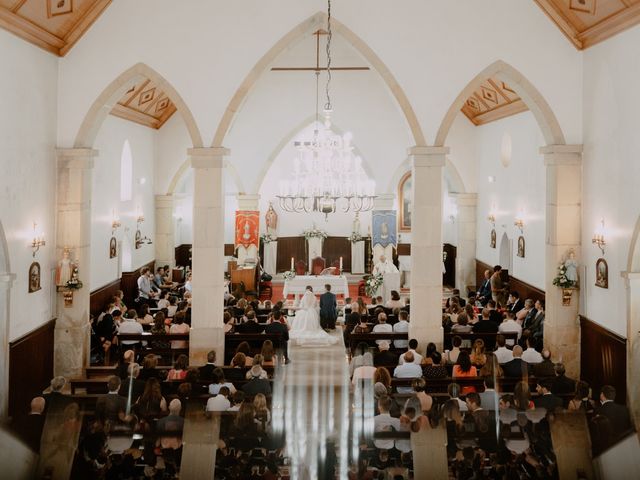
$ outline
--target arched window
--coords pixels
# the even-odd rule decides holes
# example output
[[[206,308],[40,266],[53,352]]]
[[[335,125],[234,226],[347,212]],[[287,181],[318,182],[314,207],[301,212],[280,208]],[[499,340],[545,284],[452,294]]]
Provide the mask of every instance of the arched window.
[[[411,232],[411,223],[412,181],[411,172],[407,172],[402,178],[399,183],[398,191],[399,207],[400,212],[399,231],[404,232]]]
[[[121,156],[120,186],[120,201],[129,201],[132,199],[133,181],[133,159],[130,145],[128,140],[125,140],[122,151]]]

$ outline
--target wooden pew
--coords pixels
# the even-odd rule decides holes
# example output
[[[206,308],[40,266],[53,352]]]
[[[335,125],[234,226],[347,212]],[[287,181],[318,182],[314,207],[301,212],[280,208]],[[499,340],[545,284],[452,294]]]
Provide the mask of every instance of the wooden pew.
[[[376,341],[379,340],[408,340],[409,338],[408,333],[399,333],[391,332],[389,333],[350,333],[348,339],[349,348],[352,353],[358,343],[363,342],[373,347],[377,346]]]
[[[498,333],[476,333],[472,332],[468,333],[456,333],[452,332],[444,334],[444,349],[450,350],[452,347],[452,343],[453,337],[458,336],[463,340],[463,345],[465,340],[466,340],[471,346],[476,339],[482,339],[485,344],[487,352],[492,351],[497,335],[503,335],[506,340],[514,341],[514,345],[517,341],[517,332],[500,334]],[[464,349],[468,349],[471,347],[464,347]]]
[[[229,364],[239,344],[246,341],[250,346],[253,354],[259,353],[265,340],[271,340],[275,350],[283,348],[283,343],[282,334],[278,333],[274,334],[260,333],[227,333],[225,336],[225,356],[224,363]]]

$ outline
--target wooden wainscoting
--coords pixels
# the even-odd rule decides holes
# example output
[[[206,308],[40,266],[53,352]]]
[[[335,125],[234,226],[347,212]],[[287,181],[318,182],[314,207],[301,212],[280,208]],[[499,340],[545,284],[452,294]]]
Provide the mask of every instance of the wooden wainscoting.
[[[191,252],[192,244],[182,244],[175,248],[175,261],[177,266],[181,266],[185,267],[187,266],[192,267],[191,256]]]
[[[616,388],[617,394],[616,402],[623,404],[626,402],[626,363],[627,359],[626,348],[626,339],[612,332],[583,316],[580,316],[581,334],[581,378],[589,383],[592,388],[594,399],[598,398],[601,387],[606,384],[612,385]]]
[[[343,257],[343,271],[347,272],[351,272],[352,259],[351,258],[351,243],[348,237],[328,237],[324,242],[322,255],[326,260],[326,266],[330,267],[334,265],[334,263],[338,266],[340,257]]]
[[[545,293],[544,291],[525,282],[515,277],[509,275],[509,290],[518,292],[522,300],[529,298],[533,300],[538,300],[545,301]],[[479,288],[482,284],[484,280],[484,271],[489,270],[493,273],[493,266],[476,259],[476,288]],[[504,269],[503,272],[507,272]]]
[[[95,290],[90,293],[90,313],[96,317],[100,314],[103,308],[111,299],[121,287],[121,279],[117,279],[108,284]]]
[[[55,318],[31,332],[10,343],[9,394],[9,415],[14,416],[29,412],[31,399],[41,394],[42,390],[48,386],[53,376]]]
[[[130,272],[123,272],[121,280],[121,289],[124,294],[124,303],[129,307],[136,305],[134,301],[137,297],[138,293],[137,286],[137,279],[139,278],[141,269],[147,267],[154,271],[155,269],[155,260],[152,261]]]
[[[290,265],[292,256],[296,261],[303,260],[306,264],[308,261],[306,250],[306,242],[305,237],[297,236],[295,237],[278,237],[277,252],[277,263],[276,268],[277,272],[281,272],[290,270]]]

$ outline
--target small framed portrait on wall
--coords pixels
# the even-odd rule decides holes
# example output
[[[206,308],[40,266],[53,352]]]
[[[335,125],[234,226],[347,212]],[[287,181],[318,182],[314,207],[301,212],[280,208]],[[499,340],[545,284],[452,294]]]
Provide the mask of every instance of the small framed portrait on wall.
[[[518,238],[517,249],[517,256],[523,258],[525,257],[525,240],[523,236],[519,236]]]
[[[496,249],[496,245],[497,235],[495,229],[492,229],[490,235],[490,248]]]
[[[31,293],[41,290],[41,268],[39,262],[33,262],[29,268],[28,287],[28,292]]]
[[[109,245],[109,258],[112,259],[116,257],[117,255],[117,241],[115,237],[111,237]]]
[[[599,258],[596,263],[596,278],[595,285],[601,288],[608,289],[608,264],[604,258]]]

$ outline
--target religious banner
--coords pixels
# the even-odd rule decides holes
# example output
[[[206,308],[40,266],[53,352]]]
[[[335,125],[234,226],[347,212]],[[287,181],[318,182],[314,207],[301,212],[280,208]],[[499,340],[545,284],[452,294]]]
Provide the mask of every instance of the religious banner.
[[[397,212],[394,210],[377,210],[372,212],[372,246],[375,247],[378,245],[384,248],[391,245],[395,248],[397,245]]]
[[[260,211],[236,211],[235,233],[235,247],[237,248],[241,246],[247,249],[252,245],[259,249],[259,233]]]

